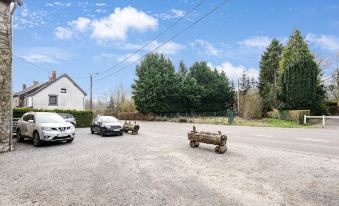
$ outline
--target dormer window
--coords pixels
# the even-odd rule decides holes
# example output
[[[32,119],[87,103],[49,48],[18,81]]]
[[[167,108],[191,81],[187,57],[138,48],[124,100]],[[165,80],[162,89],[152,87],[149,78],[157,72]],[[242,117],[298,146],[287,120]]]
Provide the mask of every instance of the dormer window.
[[[61,88],[61,93],[66,93],[66,89],[65,88]]]

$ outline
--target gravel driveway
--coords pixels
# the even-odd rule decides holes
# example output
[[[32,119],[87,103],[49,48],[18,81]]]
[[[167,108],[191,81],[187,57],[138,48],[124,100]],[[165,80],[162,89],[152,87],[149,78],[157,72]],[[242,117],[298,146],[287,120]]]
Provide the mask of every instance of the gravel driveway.
[[[229,150],[223,155],[214,153],[214,146],[204,145],[194,149],[190,148],[185,133],[181,135],[173,135],[169,132],[160,130],[156,132],[158,126],[165,123],[141,123],[140,135],[126,134],[122,136],[104,137],[97,135],[91,135],[89,129],[77,129],[77,136],[74,142],[70,144],[63,143],[46,145],[35,149],[29,141],[22,143],[16,144],[16,151],[10,153],[0,154],[1,175],[0,180],[0,205],[179,205],[339,205],[339,159],[332,159],[293,152],[229,142],[228,146]]]

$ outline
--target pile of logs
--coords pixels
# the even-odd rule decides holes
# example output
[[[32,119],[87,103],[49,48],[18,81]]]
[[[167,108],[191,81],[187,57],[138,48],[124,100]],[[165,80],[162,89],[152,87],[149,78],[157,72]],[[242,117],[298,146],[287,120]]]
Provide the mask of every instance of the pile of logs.
[[[198,147],[200,142],[203,143],[217,145],[215,148],[215,152],[221,154],[225,153],[227,150],[226,144],[227,140],[227,136],[223,134],[221,134],[220,130],[218,133],[214,133],[201,131],[200,132],[196,131],[196,129],[194,125],[193,127],[193,131],[189,132],[188,135],[188,140],[190,140],[190,141],[189,145],[193,148]]]

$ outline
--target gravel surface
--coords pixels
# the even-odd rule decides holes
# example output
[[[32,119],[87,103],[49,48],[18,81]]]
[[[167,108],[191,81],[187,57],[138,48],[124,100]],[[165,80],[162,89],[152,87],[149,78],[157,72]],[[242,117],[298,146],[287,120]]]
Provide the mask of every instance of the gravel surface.
[[[74,142],[69,144],[63,143],[49,144],[39,148],[34,148],[30,141],[16,144],[16,151],[9,153],[0,154],[1,175],[0,180],[0,205],[142,205],[339,205],[339,159],[311,155],[265,147],[253,146],[229,141],[228,146],[229,150],[223,155],[214,153],[214,146],[201,144],[198,148],[190,149],[185,132],[180,135],[172,135],[170,130],[157,129],[157,126],[165,123],[150,123],[142,122],[139,136],[127,134],[123,136],[103,137],[96,135],[91,135],[89,129],[77,129],[77,136]]]

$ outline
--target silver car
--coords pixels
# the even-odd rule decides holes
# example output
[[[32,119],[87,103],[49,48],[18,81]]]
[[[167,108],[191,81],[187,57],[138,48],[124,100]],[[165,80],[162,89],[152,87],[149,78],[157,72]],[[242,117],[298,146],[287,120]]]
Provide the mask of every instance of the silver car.
[[[65,121],[61,116],[56,113],[44,112],[27,112],[19,119],[16,132],[17,136],[17,141],[19,142],[23,141],[25,137],[29,138],[33,140],[33,144],[35,147],[40,146],[42,142],[54,142],[65,141],[68,143],[72,142],[75,136],[75,127],[70,123]]]

